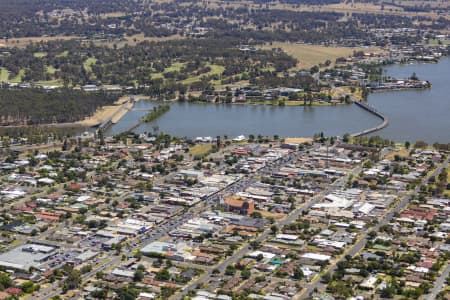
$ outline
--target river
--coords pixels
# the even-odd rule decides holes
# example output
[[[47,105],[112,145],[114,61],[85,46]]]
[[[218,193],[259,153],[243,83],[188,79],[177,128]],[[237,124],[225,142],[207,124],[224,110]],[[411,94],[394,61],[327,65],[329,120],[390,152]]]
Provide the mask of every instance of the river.
[[[312,136],[316,133],[323,131],[327,136],[358,132],[381,123],[380,119],[355,105],[325,106],[315,106],[309,107],[293,106],[277,107],[258,105],[214,104],[172,103],[170,110],[154,122],[141,125],[134,131],[138,133],[151,132],[157,127],[161,131],[177,136],[185,136],[189,137],[226,135],[232,137],[243,134],[279,135],[287,137]],[[430,81],[433,85],[431,89],[421,90],[397,91],[374,93],[369,96],[369,103],[388,116],[390,122],[388,127],[374,134],[398,141],[410,141],[423,140],[430,143],[437,142],[450,142],[450,58],[444,58],[437,64],[396,65],[387,67],[387,74],[399,78],[409,77],[414,72],[422,79]],[[113,135],[128,129],[138,123],[139,119],[147,113],[145,110],[157,105],[153,102],[141,101],[136,103],[134,109],[129,112],[116,124],[109,129],[106,134]]]

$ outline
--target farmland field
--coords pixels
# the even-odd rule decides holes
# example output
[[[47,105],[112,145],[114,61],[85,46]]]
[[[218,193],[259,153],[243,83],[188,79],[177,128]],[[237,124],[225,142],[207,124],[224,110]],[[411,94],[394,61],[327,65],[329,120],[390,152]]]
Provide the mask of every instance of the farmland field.
[[[375,49],[356,48],[344,47],[329,47],[318,45],[313,45],[299,44],[280,42],[275,42],[271,45],[267,44],[263,47],[265,49],[280,48],[288,54],[294,57],[299,61],[297,67],[300,68],[310,68],[321,63],[325,63],[326,60],[330,60],[333,64],[337,58],[342,57],[348,57],[353,54],[354,51],[371,51]]]

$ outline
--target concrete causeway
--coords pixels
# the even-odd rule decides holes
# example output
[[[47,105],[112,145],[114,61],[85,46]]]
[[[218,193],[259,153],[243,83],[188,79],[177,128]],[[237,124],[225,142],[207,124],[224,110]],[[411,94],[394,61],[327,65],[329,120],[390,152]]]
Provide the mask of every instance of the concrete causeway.
[[[351,137],[356,137],[365,135],[374,132],[378,131],[388,126],[389,122],[388,118],[382,113],[378,111],[373,107],[369,105],[366,103],[359,101],[353,101],[355,104],[367,111],[380,118],[383,122],[376,126],[356,133],[351,134]]]

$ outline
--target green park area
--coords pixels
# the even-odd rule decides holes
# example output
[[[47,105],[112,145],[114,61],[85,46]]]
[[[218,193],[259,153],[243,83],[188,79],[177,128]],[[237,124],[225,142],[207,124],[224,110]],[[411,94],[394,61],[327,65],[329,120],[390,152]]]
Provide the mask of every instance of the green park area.
[[[84,68],[86,72],[91,73],[92,71],[92,67],[97,61],[97,59],[93,57],[91,57],[87,59],[83,64],[83,68]]]
[[[7,82],[9,77],[9,72],[4,68],[0,68],[0,82]]]

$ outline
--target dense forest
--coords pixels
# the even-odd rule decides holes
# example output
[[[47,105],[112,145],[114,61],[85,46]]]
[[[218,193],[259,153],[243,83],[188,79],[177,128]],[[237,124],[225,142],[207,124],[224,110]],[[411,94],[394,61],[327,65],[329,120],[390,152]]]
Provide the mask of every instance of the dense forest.
[[[48,92],[40,89],[30,89],[18,90],[0,89],[0,125],[27,125],[44,124],[72,122],[80,120],[93,114],[97,108],[113,103],[116,99],[114,96],[103,93],[85,93],[81,91],[64,89],[61,90]]]

